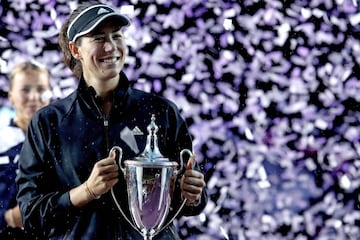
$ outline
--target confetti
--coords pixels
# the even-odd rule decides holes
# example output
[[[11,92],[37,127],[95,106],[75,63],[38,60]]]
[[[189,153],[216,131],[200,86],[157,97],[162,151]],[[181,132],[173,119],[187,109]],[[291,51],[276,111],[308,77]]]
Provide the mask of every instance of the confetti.
[[[360,239],[360,203],[360,143],[359,110],[360,92],[360,46],[358,39],[360,16],[357,1],[338,0],[286,1],[275,1],[171,0],[121,1],[106,1],[116,6],[131,18],[132,25],[124,31],[129,49],[126,65],[124,70],[136,88],[162,95],[174,101],[180,108],[194,139],[194,150],[205,174],[209,196],[208,205],[199,216],[176,219],[180,236],[185,239],[263,239],[267,240],[304,239]],[[65,97],[76,88],[76,80],[62,62],[57,43],[57,35],[63,22],[71,10],[77,5],[77,1],[57,1],[49,0],[33,1],[7,0],[8,6],[0,6],[1,17],[0,24],[0,86],[5,94],[8,88],[7,74],[16,63],[25,59],[34,59],[46,65],[52,74],[53,98]],[[1,99],[1,112],[11,116],[6,109],[9,104],[4,95]],[[7,123],[7,118],[2,116],[1,124]]]

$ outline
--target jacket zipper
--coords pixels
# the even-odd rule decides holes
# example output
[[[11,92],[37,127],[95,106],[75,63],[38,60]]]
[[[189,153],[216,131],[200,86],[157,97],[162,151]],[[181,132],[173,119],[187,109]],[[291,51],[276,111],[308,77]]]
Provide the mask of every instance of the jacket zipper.
[[[91,96],[92,101],[96,108],[99,115],[102,119],[103,127],[106,143],[106,148],[108,152],[110,150],[109,145],[110,145],[109,140],[109,136],[108,132],[109,128],[109,118],[111,110],[110,111],[108,115],[104,114],[103,113],[100,109],[96,103],[94,98],[92,97]],[[114,234],[114,239],[117,240],[119,239],[119,235],[117,231],[115,231]]]
[[[92,101],[96,108],[99,115],[102,119],[103,127],[106,143],[106,148],[108,152],[110,150],[109,145],[109,136],[108,132],[109,122],[109,118],[110,112],[107,117],[105,114],[104,115],[96,103],[94,98],[92,96]]]
[[[109,122],[108,118],[104,115],[103,116],[103,124],[105,137],[106,143],[106,148],[108,152],[110,150],[109,145],[109,136],[108,132],[109,126]]]

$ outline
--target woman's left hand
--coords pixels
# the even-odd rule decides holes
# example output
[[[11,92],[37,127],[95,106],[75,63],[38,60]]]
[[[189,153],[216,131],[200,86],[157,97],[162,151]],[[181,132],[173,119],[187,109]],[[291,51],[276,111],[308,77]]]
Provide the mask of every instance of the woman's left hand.
[[[195,155],[194,155],[188,160],[187,167],[183,176],[182,177],[180,186],[182,195],[183,198],[187,199],[188,203],[192,203],[199,200],[201,196],[203,190],[205,186],[204,175],[200,172],[196,170],[193,169],[193,165],[195,164]]]

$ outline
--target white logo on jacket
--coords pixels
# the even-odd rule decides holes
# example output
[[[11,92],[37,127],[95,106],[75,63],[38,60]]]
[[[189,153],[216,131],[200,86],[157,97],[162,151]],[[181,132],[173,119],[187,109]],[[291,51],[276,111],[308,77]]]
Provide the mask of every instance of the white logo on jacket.
[[[132,131],[126,126],[120,133],[120,137],[131,149],[133,151],[137,154],[139,153],[139,151],[135,137],[134,131]],[[134,127],[137,128],[138,130],[138,127]],[[138,135],[140,134],[135,134]]]

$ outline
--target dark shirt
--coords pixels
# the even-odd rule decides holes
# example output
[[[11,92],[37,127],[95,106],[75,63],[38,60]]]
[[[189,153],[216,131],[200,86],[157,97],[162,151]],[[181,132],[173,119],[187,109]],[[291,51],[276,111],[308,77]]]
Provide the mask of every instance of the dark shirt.
[[[16,200],[17,188],[15,180],[17,172],[18,166],[18,160],[19,156],[25,137],[23,130],[16,125],[12,118],[9,125],[1,128],[0,131],[0,240],[17,240],[28,239],[23,229],[19,228],[14,228],[7,226],[5,219],[5,212],[10,209],[16,206],[17,204]]]
[[[0,129],[0,195],[0,230],[4,229],[7,225],[4,218],[4,215],[7,210],[16,206],[16,197],[17,191],[15,179],[18,166],[18,160],[19,154],[25,138],[25,135],[21,128],[16,125],[12,119],[9,125]]]

